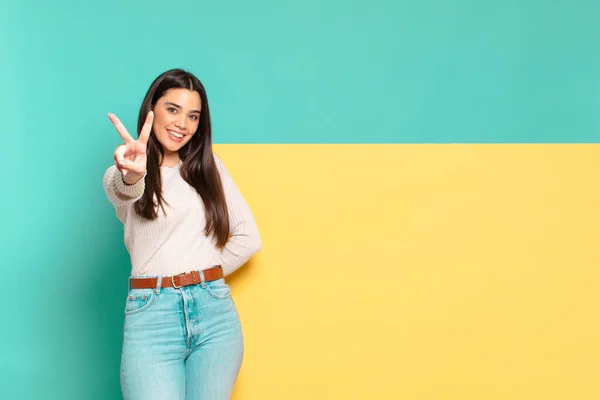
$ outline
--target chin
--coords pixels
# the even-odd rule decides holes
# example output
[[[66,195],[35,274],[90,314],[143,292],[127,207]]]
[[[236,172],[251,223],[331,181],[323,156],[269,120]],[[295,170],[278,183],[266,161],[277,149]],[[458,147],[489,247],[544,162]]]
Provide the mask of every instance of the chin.
[[[175,143],[167,139],[165,140],[159,140],[160,143],[164,151],[171,152],[176,152],[180,150],[187,142]]]
[[[165,154],[173,153],[178,152],[178,149],[174,148],[171,146],[163,146],[163,150]]]
[[[163,145],[164,148],[170,151],[178,151],[184,144],[182,143],[180,144],[166,143],[166,145]]]

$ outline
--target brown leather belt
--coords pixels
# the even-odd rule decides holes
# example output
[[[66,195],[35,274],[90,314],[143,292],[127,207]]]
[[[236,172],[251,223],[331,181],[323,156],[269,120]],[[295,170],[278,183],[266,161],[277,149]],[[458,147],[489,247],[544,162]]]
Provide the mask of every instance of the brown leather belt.
[[[201,283],[200,271],[192,271],[183,274],[172,276],[162,277],[161,288],[178,288],[197,284]],[[155,289],[157,284],[157,278],[129,278],[129,289]],[[216,266],[203,270],[205,282],[209,282],[223,278],[223,271],[221,266]]]

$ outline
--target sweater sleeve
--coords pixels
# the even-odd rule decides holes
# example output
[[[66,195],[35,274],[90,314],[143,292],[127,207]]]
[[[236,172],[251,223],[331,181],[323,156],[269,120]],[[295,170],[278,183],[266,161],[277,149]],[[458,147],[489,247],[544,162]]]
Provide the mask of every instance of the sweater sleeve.
[[[128,207],[130,206],[143,196],[145,188],[145,179],[141,179],[133,185],[126,185],[123,181],[121,172],[113,165],[106,170],[103,179],[103,186],[106,194],[109,200],[113,205],[116,211],[117,216],[120,221],[124,223],[126,216]]]
[[[228,275],[235,271],[248,261],[254,254],[261,250],[262,245],[256,222],[248,205],[236,185],[232,177],[219,157],[215,154],[215,161],[220,174],[226,198],[229,217],[230,233],[231,236],[221,252],[224,275]]]

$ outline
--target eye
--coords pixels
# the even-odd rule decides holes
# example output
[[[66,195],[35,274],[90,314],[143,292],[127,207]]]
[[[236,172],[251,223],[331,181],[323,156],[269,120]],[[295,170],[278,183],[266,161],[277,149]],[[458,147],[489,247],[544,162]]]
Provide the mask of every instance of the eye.
[[[198,120],[198,116],[197,114],[192,114],[190,117],[193,121],[197,121]]]
[[[168,112],[172,113],[176,113],[177,111],[177,109],[173,107],[169,107],[167,108]]]

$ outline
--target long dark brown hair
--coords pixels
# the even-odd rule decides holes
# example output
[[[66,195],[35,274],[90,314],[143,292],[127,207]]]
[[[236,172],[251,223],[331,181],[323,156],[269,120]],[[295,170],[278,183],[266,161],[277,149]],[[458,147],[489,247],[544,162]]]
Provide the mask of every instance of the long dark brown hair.
[[[153,109],[157,102],[169,89],[182,88],[198,92],[201,100],[201,111],[198,129],[189,142],[179,150],[179,156],[183,162],[181,168],[181,176],[200,196],[204,204],[206,219],[205,236],[213,235],[218,247],[223,247],[228,240],[229,232],[229,221],[226,201],[221,180],[212,151],[212,137],[209,107],[206,92],[200,80],[191,73],[181,69],[173,69],[163,73],[154,80],[147,93],[141,106],[138,118],[138,136],[149,112]],[[165,154],[162,146],[152,130],[147,145],[147,174],[145,178],[146,188],[143,195],[135,204],[135,212],[145,219],[152,220],[157,217],[159,207],[166,213],[164,206],[166,202],[162,195],[162,186],[160,166],[160,161]]]

